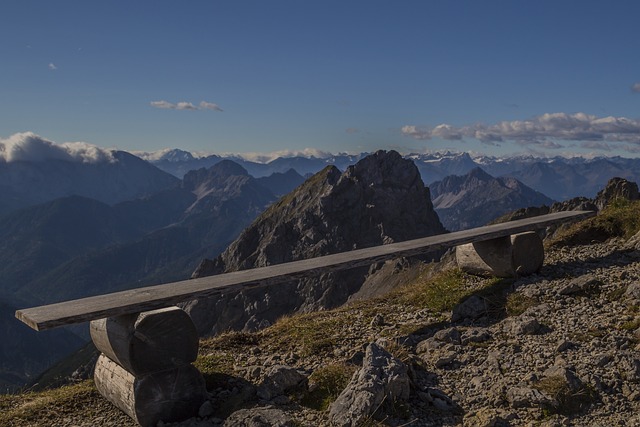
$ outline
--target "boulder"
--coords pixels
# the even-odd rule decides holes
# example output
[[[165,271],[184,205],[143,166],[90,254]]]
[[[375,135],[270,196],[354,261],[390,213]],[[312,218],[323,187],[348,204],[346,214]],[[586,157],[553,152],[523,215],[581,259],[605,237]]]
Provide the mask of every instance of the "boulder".
[[[408,374],[408,367],[401,361],[394,357],[381,347],[374,343],[370,343],[366,350],[362,368],[354,374],[350,382],[329,409],[329,418],[332,425],[345,427],[360,425],[364,420],[373,416],[383,403],[392,404],[394,401],[408,399],[410,391],[410,382]]]

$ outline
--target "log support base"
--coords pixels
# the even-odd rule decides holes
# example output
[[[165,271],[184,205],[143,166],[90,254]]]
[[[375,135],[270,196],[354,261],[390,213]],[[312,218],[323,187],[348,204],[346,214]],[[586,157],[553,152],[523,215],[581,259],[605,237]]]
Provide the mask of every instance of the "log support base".
[[[191,363],[196,360],[199,341],[195,326],[186,312],[175,306],[158,310],[91,321],[91,337],[101,354],[96,365],[94,379],[98,392],[142,426],[156,426],[159,421],[170,422],[180,421],[197,415],[198,410],[207,397],[205,382],[201,374]]]
[[[499,277],[514,277],[527,275],[537,272],[542,266],[544,259],[544,249],[542,240],[536,232],[527,232],[463,245],[456,247],[456,260],[461,270],[473,274],[490,274]]]

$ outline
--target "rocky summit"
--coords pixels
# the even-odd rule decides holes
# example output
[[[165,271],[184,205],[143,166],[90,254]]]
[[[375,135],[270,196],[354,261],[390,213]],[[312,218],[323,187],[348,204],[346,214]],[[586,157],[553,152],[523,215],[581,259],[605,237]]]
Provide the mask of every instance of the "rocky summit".
[[[379,151],[364,158],[343,173],[333,166],[328,166],[269,208],[250,226],[215,260],[204,260],[193,275],[197,277],[276,264],[439,234],[445,232],[431,203],[429,190],[424,184],[414,163],[403,158],[395,151]],[[359,291],[379,265],[332,273],[264,289],[249,291],[214,299],[201,299],[184,305],[203,334],[213,334],[229,330],[255,330],[269,325],[284,314],[336,307],[346,302],[350,296]]]

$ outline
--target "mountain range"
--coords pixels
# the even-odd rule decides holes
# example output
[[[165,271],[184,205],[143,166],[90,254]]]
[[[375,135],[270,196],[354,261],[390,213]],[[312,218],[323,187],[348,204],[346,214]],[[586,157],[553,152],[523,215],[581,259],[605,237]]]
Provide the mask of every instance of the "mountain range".
[[[592,197],[613,177],[619,177],[634,181],[640,181],[640,159],[613,157],[584,158],[580,157],[568,158],[562,157],[542,158],[530,156],[497,157],[487,156],[472,156],[467,153],[446,153],[408,154],[403,157],[414,161],[425,184],[429,185],[451,175],[465,175],[478,166],[493,177],[514,177],[527,186],[557,201],[561,201],[579,196]],[[317,172],[329,165],[333,165],[344,171],[347,166],[354,164],[369,153],[362,153],[355,155],[327,155],[323,157],[278,157],[262,163],[244,159],[239,156],[231,156],[230,159],[240,164],[253,176],[258,177],[267,176],[275,172],[283,173],[293,169],[303,176]],[[195,157],[190,152],[174,149],[155,156],[148,154],[142,157],[159,168],[178,177],[192,169],[212,165],[223,159],[222,156]]]
[[[58,198],[73,195],[89,197],[107,204],[111,204],[151,195],[180,181],[174,176],[162,171],[137,157],[124,151],[111,151],[111,158],[98,162],[83,162],[51,158],[37,161],[0,161],[0,215],[6,214],[21,208],[31,206]]]

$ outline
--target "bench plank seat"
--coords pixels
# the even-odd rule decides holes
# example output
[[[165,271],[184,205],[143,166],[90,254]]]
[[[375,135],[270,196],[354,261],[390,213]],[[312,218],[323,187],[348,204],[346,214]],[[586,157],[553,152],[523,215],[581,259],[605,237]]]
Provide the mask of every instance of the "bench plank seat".
[[[134,289],[25,309],[16,311],[16,317],[35,330],[41,330],[108,317],[139,312],[166,307],[182,302],[255,287],[262,287],[315,275],[362,266],[397,258],[414,256],[445,248],[486,240],[538,229],[557,224],[586,218],[596,214],[590,211],[567,211],[514,221],[407,241],[356,250],[303,260],[217,275]]]

